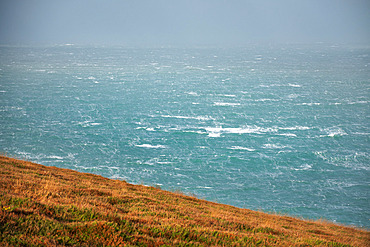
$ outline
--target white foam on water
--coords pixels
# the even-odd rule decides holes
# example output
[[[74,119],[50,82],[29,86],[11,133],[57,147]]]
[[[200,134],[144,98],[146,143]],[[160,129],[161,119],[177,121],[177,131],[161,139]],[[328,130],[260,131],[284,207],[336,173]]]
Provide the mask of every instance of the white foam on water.
[[[201,70],[203,71],[208,70],[203,68],[191,66],[186,66],[185,69],[194,70]]]
[[[301,87],[301,85],[291,83],[287,84],[291,87]]]
[[[289,148],[289,146],[286,146],[277,144],[273,144],[267,143],[269,144],[264,144],[262,147],[266,149],[278,149]]]
[[[210,138],[211,137],[220,137],[222,133],[233,134],[260,134],[268,132],[276,132],[277,130],[278,129],[270,128],[265,128],[248,126],[247,127],[241,128],[233,128],[213,127],[208,127],[204,128],[207,132]]]
[[[301,95],[297,94],[291,94],[286,97],[289,99],[294,99],[299,97]]]
[[[293,137],[297,137],[297,135],[292,133],[283,133],[278,135],[282,136]]]
[[[314,102],[310,103],[306,103],[296,104],[299,105],[303,105],[312,106],[316,105],[320,105],[322,104],[317,102]]]
[[[236,150],[243,150],[251,152],[255,151],[255,149],[245,147],[239,146],[233,146],[230,148],[227,149]]]
[[[121,180],[128,180],[129,178],[125,176],[122,176],[118,174],[115,174],[109,177],[110,179]]]
[[[364,132],[354,132],[351,134],[358,135],[364,135],[365,136],[370,135],[370,133]]]
[[[214,105],[217,106],[238,106],[242,105],[240,103],[236,103],[222,102],[214,102]]]
[[[187,92],[188,95],[197,96],[199,96],[199,94],[195,92]]]
[[[262,98],[264,99],[259,99],[255,100],[255,102],[259,102],[272,101],[278,101],[280,100],[276,99]]]
[[[270,85],[260,84],[259,87],[268,88],[270,87]]]
[[[198,186],[195,188],[206,189],[213,189],[213,187],[203,186]]]
[[[292,170],[300,171],[305,170],[310,170],[312,167],[312,165],[308,164],[304,164],[302,165],[298,168],[292,168]]]
[[[218,96],[227,97],[238,97],[236,95],[230,94],[222,94]]]
[[[160,148],[166,148],[166,146],[162,145],[157,145],[145,144],[141,144],[139,145],[135,145],[136,147],[149,148],[157,149]]]
[[[54,155],[52,155],[44,157],[50,159],[56,159],[61,160],[65,159],[63,157]]]
[[[328,137],[343,136],[348,135],[344,130],[339,127],[332,127],[330,128],[322,129],[320,130],[327,133],[326,135],[322,135],[319,137]]]
[[[311,127],[303,126],[295,126],[293,127],[280,127],[279,130],[307,130],[311,129]]]
[[[209,132],[208,136],[211,137],[220,137],[221,136],[221,132]]]
[[[168,118],[186,119],[191,119],[203,121],[209,120],[213,120],[215,119],[209,116],[188,116],[172,115],[161,115],[161,117]]]
[[[357,101],[355,102],[348,102],[349,105],[358,104],[367,104],[370,102],[368,101]]]
[[[82,127],[86,128],[84,127],[98,126],[103,124],[101,123],[93,122],[89,121],[86,121],[82,122],[78,122],[78,125],[79,123]]]

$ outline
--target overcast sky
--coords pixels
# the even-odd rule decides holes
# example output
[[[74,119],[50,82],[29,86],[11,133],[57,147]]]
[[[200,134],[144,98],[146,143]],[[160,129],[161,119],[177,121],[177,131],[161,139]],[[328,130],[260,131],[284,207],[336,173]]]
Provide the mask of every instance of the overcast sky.
[[[370,0],[364,0],[60,0],[0,0],[0,44],[55,44],[72,43],[76,44],[137,45],[151,46],[166,45],[182,46],[197,45],[231,45],[242,46],[247,44],[260,42],[269,43],[309,43],[318,42],[341,43],[355,43],[370,44]]]

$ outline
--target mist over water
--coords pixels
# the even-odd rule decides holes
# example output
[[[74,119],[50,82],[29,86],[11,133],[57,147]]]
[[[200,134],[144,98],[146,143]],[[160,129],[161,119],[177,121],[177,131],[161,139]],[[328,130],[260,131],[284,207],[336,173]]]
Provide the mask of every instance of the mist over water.
[[[0,151],[9,155],[43,164],[89,172],[138,184],[159,185],[166,190],[180,190],[210,200],[245,208],[265,210],[311,218],[323,218],[342,223],[370,227],[370,220],[369,97],[370,67],[369,48],[321,45],[307,46],[257,46],[246,48],[133,49],[114,47],[82,47],[72,45],[47,47],[0,47],[0,124]]]

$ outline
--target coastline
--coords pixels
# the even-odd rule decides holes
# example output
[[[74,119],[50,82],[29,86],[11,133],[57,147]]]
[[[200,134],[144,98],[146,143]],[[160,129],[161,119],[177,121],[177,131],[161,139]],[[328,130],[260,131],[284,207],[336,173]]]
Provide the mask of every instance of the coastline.
[[[207,201],[178,193],[171,192],[148,186],[130,184],[124,181],[110,179],[97,175],[61,168],[45,166],[0,155],[0,245],[39,245],[43,246],[64,245],[112,246],[127,245],[159,246],[163,245],[178,246],[190,245],[207,246],[219,245],[242,246],[264,245],[269,246],[368,246],[370,242],[370,231],[323,221],[304,220],[291,217],[264,213]]]

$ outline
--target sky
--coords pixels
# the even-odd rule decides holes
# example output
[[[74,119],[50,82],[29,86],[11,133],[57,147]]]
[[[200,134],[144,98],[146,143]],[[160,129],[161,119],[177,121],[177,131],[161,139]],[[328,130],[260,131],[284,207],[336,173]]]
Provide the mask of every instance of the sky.
[[[370,0],[62,0],[0,0],[0,44],[63,44],[67,43],[80,44],[143,46],[181,46],[204,45],[227,46],[241,46],[253,43],[341,43],[370,44]]]

